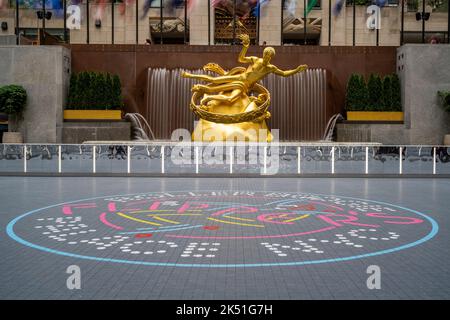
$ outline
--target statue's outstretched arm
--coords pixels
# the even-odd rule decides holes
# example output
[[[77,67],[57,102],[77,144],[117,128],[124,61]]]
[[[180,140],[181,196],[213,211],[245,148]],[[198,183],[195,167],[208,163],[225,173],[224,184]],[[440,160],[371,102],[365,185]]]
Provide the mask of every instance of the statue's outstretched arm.
[[[253,63],[253,58],[255,57],[246,57],[246,55],[250,42],[249,36],[246,34],[242,34],[238,36],[240,40],[241,39],[243,47],[240,53],[238,58],[238,62],[243,63]]]
[[[297,69],[288,70],[284,71],[275,66],[273,66],[273,70],[272,72],[277,75],[284,76],[282,77],[287,77],[299,72],[305,71],[308,67],[307,65],[301,65],[296,68]]]

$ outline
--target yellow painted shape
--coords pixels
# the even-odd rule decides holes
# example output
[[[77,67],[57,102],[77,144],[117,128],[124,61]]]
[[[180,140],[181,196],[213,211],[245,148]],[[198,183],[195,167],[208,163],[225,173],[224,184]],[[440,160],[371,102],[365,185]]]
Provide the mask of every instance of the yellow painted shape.
[[[303,219],[309,216],[309,214],[306,214],[298,217],[292,218],[294,219],[287,220],[284,222],[291,222]]]
[[[203,214],[164,214],[154,213],[156,214],[152,214],[148,215],[149,217],[158,216],[198,216]],[[134,213],[133,211],[132,213]]]
[[[231,216],[226,216],[227,218],[234,219],[238,220],[251,222],[255,222],[255,220],[254,219],[250,219],[242,218]]]
[[[122,110],[64,110],[64,119],[67,120],[93,120],[91,119],[98,120],[121,120],[122,116]]]
[[[212,218],[208,218],[208,220],[210,220],[224,223],[229,224],[239,225],[244,226],[261,227],[264,228],[264,226],[260,225],[256,225],[250,224],[240,223],[225,221]]]
[[[132,217],[129,216],[125,214],[120,212],[116,212],[119,216],[132,220],[139,222],[156,226],[161,226],[161,224],[148,221]]]
[[[403,112],[399,112],[369,111],[348,111],[347,114],[347,120],[350,121],[403,121],[404,117],[404,113]]]
[[[158,216],[159,215],[155,215],[151,217],[153,217],[153,218],[161,221],[166,222],[173,224],[179,224],[179,222],[163,218]]]

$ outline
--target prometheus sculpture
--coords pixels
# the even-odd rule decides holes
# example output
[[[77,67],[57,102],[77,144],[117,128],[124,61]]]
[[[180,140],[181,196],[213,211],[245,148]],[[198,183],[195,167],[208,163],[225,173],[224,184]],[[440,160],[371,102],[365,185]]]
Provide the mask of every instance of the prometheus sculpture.
[[[270,73],[286,77],[307,69],[307,65],[300,65],[295,69],[284,71],[269,62],[275,54],[274,48],[268,47],[264,49],[262,58],[251,56],[247,58],[246,54],[250,43],[249,35],[241,33],[240,37],[243,47],[239,55],[238,62],[249,64],[248,68],[238,67],[226,71],[216,63],[207,63],[202,70],[213,72],[220,76],[215,77],[207,75],[191,74],[186,72],[182,73],[182,77],[197,79],[208,83],[204,85],[197,84],[192,87],[193,94],[190,105],[191,109],[200,119],[192,135],[193,141],[233,141],[270,142],[273,138],[267,126],[266,121],[271,116],[268,110],[270,103],[270,92],[258,82]]]

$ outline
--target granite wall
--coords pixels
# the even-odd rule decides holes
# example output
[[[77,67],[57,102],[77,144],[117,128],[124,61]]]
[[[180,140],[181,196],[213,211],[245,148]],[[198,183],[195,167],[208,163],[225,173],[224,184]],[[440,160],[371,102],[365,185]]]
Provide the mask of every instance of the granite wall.
[[[19,131],[23,133],[25,143],[60,143],[62,136],[63,112],[69,82],[71,65],[71,54],[68,48],[57,46],[0,46],[0,85],[15,84],[21,85],[26,89],[28,96],[28,102],[22,119],[19,123]]]
[[[450,90],[450,45],[446,44],[432,45],[434,44],[407,44],[397,49],[397,72],[401,80],[402,86],[402,99],[404,107],[405,116],[404,121],[404,127],[407,131],[407,138],[410,144],[442,144],[444,135],[450,133],[450,113],[445,112],[441,106],[437,93],[440,90]]]

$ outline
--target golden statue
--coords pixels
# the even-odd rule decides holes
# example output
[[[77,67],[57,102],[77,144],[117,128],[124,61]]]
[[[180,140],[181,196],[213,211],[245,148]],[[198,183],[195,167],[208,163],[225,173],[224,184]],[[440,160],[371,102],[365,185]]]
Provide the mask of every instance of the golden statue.
[[[266,119],[270,118],[270,113],[267,111],[270,103],[270,94],[267,89],[257,82],[270,73],[286,77],[307,69],[307,65],[299,65],[296,69],[284,71],[269,63],[275,54],[274,48],[268,47],[264,49],[262,58],[251,56],[247,58],[246,54],[250,43],[249,35],[244,34],[239,35],[243,46],[237,62],[250,64],[247,68],[241,67],[236,67],[227,72],[217,64],[209,63],[204,66],[202,70],[214,72],[220,76],[214,77],[208,75],[192,74],[185,72],[181,73],[183,77],[197,79],[209,83],[205,85],[196,84],[192,87],[193,95],[191,101],[190,108],[200,119],[192,135],[194,141],[233,141],[270,142],[273,138],[266,124]]]

